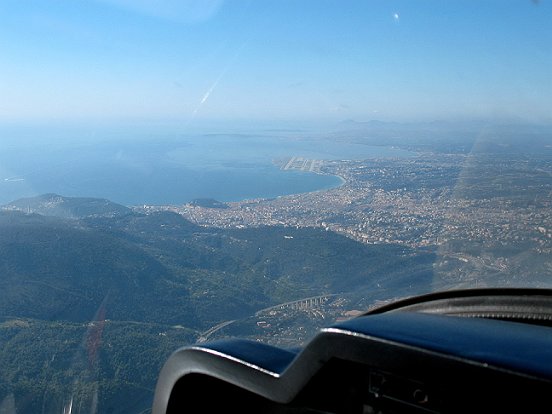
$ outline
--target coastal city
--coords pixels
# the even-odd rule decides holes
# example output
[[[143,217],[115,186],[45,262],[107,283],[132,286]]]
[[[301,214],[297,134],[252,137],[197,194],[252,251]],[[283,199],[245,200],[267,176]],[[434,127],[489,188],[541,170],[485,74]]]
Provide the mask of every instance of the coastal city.
[[[142,206],[146,211],[169,210],[176,212],[198,225],[225,228],[236,228],[266,226],[320,227],[340,233],[361,242],[370,244],[393,243],[415,248],[441,246],[453,241],[463,240],[485,244],[527,243],[541,253],[551,253],[552,230],[542,224],[552,222],[551,167],[545,163],[537,168],[521,161],[488,158],[483,162],[475,156],[460,154],[420,154],[414,157],[389,159],[385,158],[360,161],[343,161],[309,160],[292,158],[282,164],[283,169],[300,169],[339,176],[343,181],[342,185],[331,189],[267,199],[257,199],[217,204],[216,208],[203,206],[199,203],[190,203],[178,206]]]

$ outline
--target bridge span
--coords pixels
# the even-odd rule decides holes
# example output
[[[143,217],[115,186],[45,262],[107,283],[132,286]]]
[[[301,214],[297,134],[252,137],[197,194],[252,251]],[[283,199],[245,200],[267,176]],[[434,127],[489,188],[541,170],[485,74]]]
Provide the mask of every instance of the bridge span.
[[[306,310],[320,305],[328,301],[332,297],[339,296],[336,294],[327,294],[329,295],[324,295],[305,298],[293,301],[283,303],[266,308],[260,310],[255,313],[255,316],[260,316],[265,313],[274,310],[294,309],[295,310]]]

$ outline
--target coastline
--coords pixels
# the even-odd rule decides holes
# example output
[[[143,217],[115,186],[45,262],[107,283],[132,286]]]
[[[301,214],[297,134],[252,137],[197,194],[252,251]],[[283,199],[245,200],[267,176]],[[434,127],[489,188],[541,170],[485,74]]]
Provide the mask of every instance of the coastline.
[[[345,177],[335,174],[328,173],[320,171],[308,171],[302,170],[288,169],[287,171],[301,173],[318,175],[319,176],[332,177],[336,178],[340,181],[334,185],[325,186],[320,188],[315,189],[306,191],[301,191],[278,195],[271,197],[259,197],[247,198],[225,202],[225,203],[230,204],[250,203],[252,202],[256,203],[264,201],[268,201],[278,199],[278,200],[290,197],[302,195],[319,193],[337,189],[342,187],[348,183],[347,179]],[[280,168],[285,171],[284,169]]]

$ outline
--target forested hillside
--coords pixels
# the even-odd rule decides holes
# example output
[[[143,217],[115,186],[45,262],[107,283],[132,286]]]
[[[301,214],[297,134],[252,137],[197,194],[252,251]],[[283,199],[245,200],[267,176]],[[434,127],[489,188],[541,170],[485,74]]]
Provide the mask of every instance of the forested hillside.
[[[392,289],[414,283],[422,290],[431,282],[432,253],[414,251],[393,245],[364,245],[334,233],[318,229],[271,227],[244,229],[221,229],[196,226],[175,213],[163,212],[143,215],[107,202],[48,195],[36,200],[13,203],[0,213],[0,368],[5,374],[0,385],[0,398],[15,406],[18,412],[38,412],[43,404],[62,404],[64,399],[78,398],[81,404],[92,404],[94,394],[101,393],[99,412],[116,412],[117,400],[132,398],[145,408],[150,403],[157,374],[164,360],[177,348],[198,340],[203,332],[221,322],[248,318],[260,310],[282,303],[319,295],[354,294],[358,298],[374,289]],[[38,207],[41,215],[32,211]]]

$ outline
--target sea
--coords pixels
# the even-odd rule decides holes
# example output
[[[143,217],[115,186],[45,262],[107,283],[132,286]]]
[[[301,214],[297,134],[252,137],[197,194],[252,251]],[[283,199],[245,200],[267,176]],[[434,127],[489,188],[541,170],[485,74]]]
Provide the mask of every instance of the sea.
[[[288,159],[295,157],[320,160],[364,159],[388,157],[406,157],[414,155],[408,151],[382,146],[371,146],[325,138],[315,138],[294,134],[208,134],[178,135],[149,133],[146,137],[121,134],[65,139],[53,139],[51,132],[35,130],[32,137],[27,136],[21,139],[8,135],[0,144],[0,205],[22,198],[48,193],[56,193],[64,196],[104,198],[125,205],[180,205],[203,197],[225,202],[262,198],[271,198],[332,188],[342,184],[342,178],[306,171],[281,169]]]

